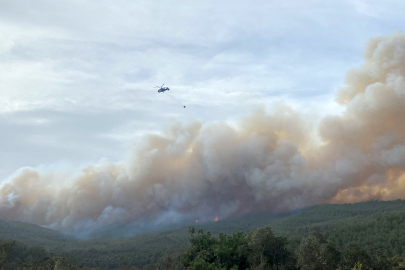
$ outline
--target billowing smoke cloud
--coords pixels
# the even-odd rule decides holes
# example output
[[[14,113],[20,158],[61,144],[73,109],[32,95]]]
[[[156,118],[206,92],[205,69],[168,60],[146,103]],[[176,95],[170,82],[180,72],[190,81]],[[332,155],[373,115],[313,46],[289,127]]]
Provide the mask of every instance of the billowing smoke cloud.
[[[312,143],[311,136],[313,129],[301,118],[299,113],[282,106],[270,114],[260,108],[240,121],[238,128],[223,124],[204,125],[198,122],[174,125],[161,136],[154,135],[146,136],[127,160],[121,163],[102,162],[96,165],[83,168],[79,174],[49,170],[21,169],[0,187],[0,218],[34,223],[65,231],[92,229],[111,224],[136,224],[140,222],[166,222],[197,219],[203,221],[261,211],[286,210],[315,204],[353,202],[377,199],[383,200],[404,198],[405,177],[405,36],[401,31],[391,35],[372,38],[366,46],[364,53],[364,63],[360,68],[349,71],[346,76],[345,85],[338,93],[337,101],[347,108],[341,116],[326,116],[319,125],[318,132],[323,144],[319,146]]]

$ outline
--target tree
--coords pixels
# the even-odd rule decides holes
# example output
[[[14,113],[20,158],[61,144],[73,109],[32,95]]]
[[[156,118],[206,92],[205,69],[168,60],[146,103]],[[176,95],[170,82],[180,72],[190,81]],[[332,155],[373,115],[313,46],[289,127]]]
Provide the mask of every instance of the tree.
[[[301,243],[299,247],[298,256],[298,264],[302,270],[332,270],[337,269],[340,259],[340,255],[333,245],[326,241],[322,235],[316,232],[312,232],[306,239],[304,239]]]
[[[353,270],[362,270],[362,263],[359,262],[355,264],[354,268],[350,269]]]
[[[183,263],[182,256],[178,256],[173,258],[171,256],[167,256],[161,264],[160,262],[159,269],[162,270],[174,270],[183,269]]]
[[[387,270],[391,269],[392,266],[387,257],[381,248],[374,248],[376,249],[371,249],[369,252],[370,256],[372,259],[372,269],[375,270]]]
[[[340,266],[342,270],[351,270],[353,266],[354,265],[356,265],[360,261],[362,266],[361,266],[363,270],[372,270],[373,268],[373,260],[365,250],[359,246],[355,244],[351,244],[346,248],[345,248],[341,254],[341,259]]]
[[[15,243],[14,241],[12,242],[6,242],[0,245],[0,266],[5,264],[12,258],[10,258],[15,248]]]
[[[218,265],[227,269],[239,269],[244,270],[248,268],[248,260],[249,250],[247,240],[245,236],[241,231],[229,236],[221,233],[218,238],[217,242],[214,246],[214,253],[215,259]]]
[[[189,227],[189,231],[191,236],[190,241],[191,245],[184,256],[184,266],[189,267],[193,270],[204,269],[227,269],[244,270],[249,267],[247,260],[249,253],[249,249],[245,235],[241,232],[235,233],[229,236],[221,233],[217,238],[212,237],[211,232],[205,233],[200,229],[196,235],[194,227]]]
[[[275,267],[277,268],[282,265],[286,265],[288,262],[292,261],[292,255],[287,249],[288,240],[284,237],[276,237],[270,227],[266,227],[264,228],[259,228],[251,231],[248,235],[248,240],[251,251],[249,258],[249,262],[252,268],[257,269],[273,268]]]
[[[205,233],[201,228],[196,235],[195,228],[191,226],[189,228],[190,238],[190,242],[191,246],[187,251],[184,256],[184,265],[187,267],[191,266],[192,263],[198,259],[206,262],[210,264],[215,261],[214,251],[213,249],[218,240],[215,238],[213,238],[210,232]]]

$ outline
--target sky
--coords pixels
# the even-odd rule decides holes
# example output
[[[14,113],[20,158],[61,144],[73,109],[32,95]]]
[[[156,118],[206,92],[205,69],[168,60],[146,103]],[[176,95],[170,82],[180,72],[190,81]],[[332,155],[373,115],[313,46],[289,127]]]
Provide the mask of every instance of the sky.
[[[117,161],[125,159],[129,151],[144,134],[159,133],[174,122],[202,121],[206,123],[221,122],[233,123],[259,106],[271,111],[274,106],[285,103],[315,122],[328,114],[341,114],[342,108],[334,101],[337,90],[342,86],[346,71],[360,65],[365,43],[373,36],[389,34],[405,25],[402,12],[405,7],[404,1],[310,1],[293,0],[277,1],[102,1],[0,0],[0,181],[6,180],[22,167],[44,168],[55,167],[81,168],[82,165],[95,163],[102,159]],[[186,106],[186,110],[166,93],[158,93],[154,86],[164,84],[171,89],[169,94]]]

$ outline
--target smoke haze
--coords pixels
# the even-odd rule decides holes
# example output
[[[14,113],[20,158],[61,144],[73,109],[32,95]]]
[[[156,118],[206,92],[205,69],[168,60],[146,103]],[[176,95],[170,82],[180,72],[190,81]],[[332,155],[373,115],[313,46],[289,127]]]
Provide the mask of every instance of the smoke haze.
[[[223,219],[232,216],[262,211],[282,211],[316,204],[360,202],[373,199],[384,200],[404,198],[405,177],[405,35],[400,31],[390,35],[372,38],[364,48],[364,65],[347,72],[343,87],[338,92],[336,101],[346,108],[341,116],[326,116],[316,128],[322,145],[314,143],[314,128],[305,121],[298,112],[284,106],[279,106],[269,113],[259,108],[241,120],[236,127],[226,124],[178,123],[173,125],[162,135],[147,135],[131,152],[129,158],[119,163],[102,162],[81,169],[80,173],[59,169],[45,169],[21,168],[0,186],[0,218],[28,222],[67,232],[83,230],[92,230],[113,224],[133,225],[139,223],[172,223],[187,220],[212,221],[217,217]]]

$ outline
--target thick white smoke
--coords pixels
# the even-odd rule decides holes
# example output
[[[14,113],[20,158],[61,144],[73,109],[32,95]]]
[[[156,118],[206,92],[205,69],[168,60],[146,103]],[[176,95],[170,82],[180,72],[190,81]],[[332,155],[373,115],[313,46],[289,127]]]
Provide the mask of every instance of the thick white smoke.
[[[177,124],[171,127],[164,136],[151,135],[144,138],[128,160],[121,163],[102,163],[84,168],[78,176],[55,170],[41,171],[29,168],[21,169],[0,187],[0,218],[34,223],[65,231],[91,229],[112,224],[135,224],[139,222],[171,221],[189,219],[212,220],[217,216],[225,218],[230,216],[268,210],[286,210],[315,204],[353,202],[375,199],[383,200],[404,198],[405,179],[405,35],[401,32],[396,32],[391,35],[372,38],[366,46],[364,53],[364,63],[360,68],[348,71],[345,81],[345,86],[338,92],[337,101],[347,107],[342,116],[327,116],[319,124],[318,133],[324,143],[321,147],[313,145],[310,136],[312,130],[301,118],[299,113],[282,107],[270,115],[260,108],[239,122],[237,129],[225,124],[203,125],[199,123]]]

